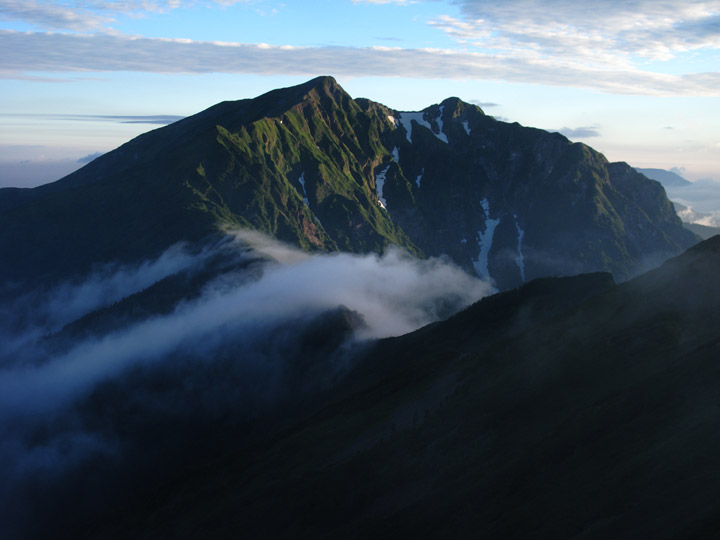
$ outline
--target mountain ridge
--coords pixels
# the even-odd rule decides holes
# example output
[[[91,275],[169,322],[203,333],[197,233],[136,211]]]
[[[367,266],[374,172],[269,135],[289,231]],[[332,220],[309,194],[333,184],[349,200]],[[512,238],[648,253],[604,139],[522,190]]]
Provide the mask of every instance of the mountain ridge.
[[[169,489],[155,493],[99,524],[89,538],[121,538],[140,535],[161,536],[171,530],[183,538],[201,532],[228,539],[241,530],[248,538],[312,536],[362,538],[437,537],[641,538],[711,537],[717,521],[718,462],[711,457],[720,446],[712,404],[717,388],[718,318],[717,269],[720,265],[719,235],[692,248],[657,269],[615,286],[607,274],[537,280],[514,290],[488,297],[452,318],[407,335],[380,341],[318,412],[181,477]],[[477,341],[471,328],[485,329],[485,321],[498,323]]]
[[[178,241],[196,242],[232,227],[254,228],[307,250],[365,252],[380,252],[393,243],[419,256],[448,256],[467,271],[493,280],[502,290],[536,277],[606,269],[623,280],[639,270],[648,258],[662,259],[697,241],[693,234],[683,230],[660,189],[625,165],[611,164],[591,148],[568,140],[561,135],[497,121],[477,107],[452,97],[417,112],[398,112],[366,99],[353,100],[332,77],[318,77],[298,86],[274,90],[256,98],[219,103],[198,114],[141,135],[55,183],[28,190],[0,190],[0,254],[15,261],[0,270],[0,280],[14,282],[50,277],[44,270],[52,265],[55,277],[86,273],[96,264],[113,261],[132,262],[155,256]]]
[[[649,178],[657,181],[667,188],[688,186],[692,184],[680,175],[673,171],[655,168],[636,168],[637,171]]]

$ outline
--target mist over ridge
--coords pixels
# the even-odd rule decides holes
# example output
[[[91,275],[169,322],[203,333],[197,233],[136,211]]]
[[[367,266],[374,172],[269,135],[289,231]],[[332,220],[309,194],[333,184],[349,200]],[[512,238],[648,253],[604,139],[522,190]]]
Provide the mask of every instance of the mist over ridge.
[[[162,448],[166,443],[148,434],[116,433],[114,425],[125,417],[123,402],[142,408],[148,420],[183,425],[195,418],[211,427],[218,422],[242,423],[270,413],[283,403],[309,396],[338,382],[352,365],[352,350],[370,340],[408,332],[453,313],[490,292],[490,286],[442,260],[418,260],[393,248],[384,255],[309,254],[256,232],[234,231],[226,241],[192,249],[175,245],[157,259],[132,266],[105,267],[81,280],[59,285],[40,297],[22,298],[4,314],[5,320],[15,316],[18,334],[4,337],[0,382],[0,453],[3,502],[33,485],[37,476],[46,477],[36,488],[53,493],[55,482],[67,482],[87,463],[96,463],[102,477],[117,463],[132,468],[140,448],[127,450],[133,440],[147,448]],[[77,334],[68,343],[61,328],[75,320],[92,322],[92,315],[119,308],[174,277],[200,272],[218,258],[232,262],[202,285],[199,291],[168,309],[149,315],[101,333]],[[113,405],[113,388],[125,388],[129,394]],[[76,298],[65,313],[57,306],[64,298]],[[107,411],[91,403],[110,399]],[[187,427],[190,438],[195,428]]]

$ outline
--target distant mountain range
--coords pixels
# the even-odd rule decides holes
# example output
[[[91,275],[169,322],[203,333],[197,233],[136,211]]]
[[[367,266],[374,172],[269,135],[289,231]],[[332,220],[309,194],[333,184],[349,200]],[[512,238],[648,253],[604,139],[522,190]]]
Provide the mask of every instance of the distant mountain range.
[[[0,281],[32,287],[34,282],[87,274],[97,263],[141,261],[156,256],[177,241],[195,242],[234,227],[252,228],[308,250],[380,252],[393,243],[419,256],[447,256],[467,271],[492,279],[499,289],[507,289],[537,277],[603,270],[623,279],[692,245],[698,238],[683,228],[662,188],[624,163],[608,163],[600,153],[557,134],[497,121],[477,107],[453,97],[418,112],[399,112],[367,99],[353,99],[330,77],[320,77],[298,86],[273,91],[254,99],[221,103],[205,111],[143,135],[102,156],[62,180],[32,189],[0,189],[0,238]]]
[[[662,169],[652,168],[635,168],[635,170],[649,178],[660,182],[663,186],[667,188],[688,186],[692,184],[687,180],[675,172]]]

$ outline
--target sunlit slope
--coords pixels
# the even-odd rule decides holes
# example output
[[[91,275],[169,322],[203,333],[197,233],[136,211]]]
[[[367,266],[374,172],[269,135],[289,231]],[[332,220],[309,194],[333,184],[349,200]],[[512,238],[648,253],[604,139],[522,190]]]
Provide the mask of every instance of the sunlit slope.
[[[113,260],[135,260],[149,257],[181,240],[193,241],[231,226],[251,227],[308,249],[363,251],[379,251],[390,242],[418,251],[377,204],[372,185],[372,169],[383,151],[378,139],[376,124],[388,122],[363,111],[330,79],[318,79],[297,87],[275,91],[256,99],[222,103],[178,123],[144,134],[60,181],[31,190],[0,190],[1,223],[0,252],[13,262],[2,267],[2,279],[26,279],[47,274],[59,275],[85,271],[95,262]]]

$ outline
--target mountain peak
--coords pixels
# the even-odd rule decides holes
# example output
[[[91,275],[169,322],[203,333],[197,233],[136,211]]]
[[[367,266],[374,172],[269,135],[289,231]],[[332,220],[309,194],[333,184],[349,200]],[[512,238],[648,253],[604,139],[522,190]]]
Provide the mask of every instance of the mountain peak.
[[[289,109],[301,103],[325,98],[329,98],[333,101],[352,99],[332,76],[320,76],[301,84],[289,87],[273,90],[256,98],[252,102],[257,106],[257,118],[278,116],[284,113]]]
[[[480,107],[468,103],[457,97],[450,97],[443,100],[439,105],[443,110],[445,114],[452,118],[459,117],[467,110],[471,109],[483,115],[485,114]]]
[[[344,100],[352,100],[351,96],[341,87],[333,77],[329,76],[321,76],[310,80],[297,88],[302,91],[302,96],[304,100],[311,96],[322,97],[329,97],[334,101],[339,99]]]
[[[682,226],[661,188],[623,165],[610,167],[598,153],[545,132],[494,121],[475,106],[453,96],[417,112],[396,111],[369,100],[354,100],[332,76],[319,76],[298,85],[273,90],[255,98],[223,102],[169,126],[142,135],[51,186],[19,194],[0,194],[0,256],[14,257],[17,263],[0,267],[0,279],[28,279],[51,267],[56,275],[87,272],[97,261],[134,261],[159,255],[172,242],[194,241],[231,225],[260,230],[307,249],[381,252],[390,243],[430,256],[447,255],[468,271],[496,280],[500,288],[511,288],[535,277],[606,270],[621,278],[631,275],[640,261],[655,253],[674,254],[696,241]],[[12,227],[32,220],[33,232],[20,238]],[[103,222],[127,224],[125,229],[96,226]],[[127,242],[129,230],[143,242]]]
[[[299,85],[308,89],[308,90],[315,89],[334,90],[338,89],[344,91],[340,85],[339,85],[334,77],[330,76],[319,76],[312,79],[301,85]]]

